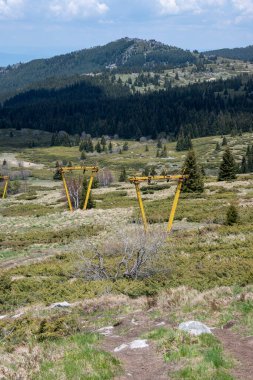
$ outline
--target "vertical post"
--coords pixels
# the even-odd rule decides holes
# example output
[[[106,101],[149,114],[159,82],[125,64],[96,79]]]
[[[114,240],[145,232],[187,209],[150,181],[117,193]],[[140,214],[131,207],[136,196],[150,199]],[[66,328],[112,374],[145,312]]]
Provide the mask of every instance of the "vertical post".
[[[86,196],[83,209],[86,210],[88,205],[88,201],[90,196],[92,186],[94,177],[94,175],[92,172],[89,183],[87,190]]]
[[[72,202],[71,201],[69,192],[65,176],[64,177],[64,172],[60,173],[62,174],[62,178],[64,186],[64,187],[66,194],[67,199],[70,211],[74,211],[73,210]]]
[[[168,228],[168,232],[170,232],[172,228],[175,215],[175,214],[177,207],[181,191],[183,182],[181,179],[178,182],[177,188],[175,193],[175,197],[174,198],[172,207],[169,219]]]
[[[143,202],[141,196],[141,194],[139,184],[140,183],[136,182],[135,183],[136,192],[138,200],[142,218],[145,231],[147,231],[147,225],[148,227],[146,216],[144,207]]]
[[[2,199],[6,198],[7,193],[8,183],[9,179],[6,179],[3,192]]]

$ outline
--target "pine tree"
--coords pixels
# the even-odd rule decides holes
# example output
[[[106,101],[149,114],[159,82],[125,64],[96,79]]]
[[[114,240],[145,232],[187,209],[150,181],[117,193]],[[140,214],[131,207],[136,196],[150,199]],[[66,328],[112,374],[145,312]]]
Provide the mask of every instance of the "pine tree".
[[[161,153],[160,156],[161,157],[166,158],[167,156],[167,148],[165,144]]]
[[[86,155],[84,151],[82,151],[80,159],[83,160],[87,159],[86,158]]]
[[[237,169],[235,160],[229,148],[230,147],[227,147],[223,155],[223,159],[220,166],[218,178],[218,181],[228,180],[232,180],[236,179],[236,175]]]
[[[226,137],[225,136],[223,137],[222,146],[227,146],[228,143]]]
[[[101,153],[102,151],[102,149],[99,141],[98,141],[95,147],[95,148],[97,152],[97,153]]]
[[[119,181],[120,182],[126,182],[127,178],[126,170],[127,169],[123,168],[120,174]]]
[[[153,176],[157,175],[157,173],[155,169],[155,167],[152,167],[150,171],[150,175]]]
[[[244,157],[243,155],[241,163],[240,172],[244,174],[247,173],[247,163],[245,155]]]
[[[230,205],[227,211],[226,218],[226,224],[231,226],[232,225],[238,223],[239,219],[239,214],[237,209],[235,205],[231,204],[233,205]]]
[[[104,136],[102,136],[101,140],[102,150],[105,151],[106,145],[106,140]]]
[[[84,204],[86,197],[88,186],[88,181],[85,175],[83,178],[83,180],[82,189],[80,199],[80,208],[83,209]],[[96,205],[92,197],[92,192],[90,192],[89,201],[88,199],[87,209],[95,208],[96,206]]]
[[[123,151],[128,151],[129,148],[128,143],[129,142],[125,142],[123,146]]]
[[[109,149],[109,153],[112,153],[113,151],[113,146],[111,140],[109,143],[109,147],[108,147]]]
[[[219,152],[221,148],[220,149],[220,145],[219,142],[216,143],[215,152]]]
[[[189,134],[185,136],[183,132],[180,132],[180,133],[177,140],[176,149],[177,151],[181,151],[188,150],[192,149],[192,144],[191,139]]]
[[[147,144],[145,147],[145,152],[148,152],[149,150],[149,148]]]
[[[160,139],[159,139],[157,143],[157,147],[158,149],[162,149],[162,143]]]
[[[184,174],[189,175],[189,178],[184,182],[182,190],[184,192],[203,192],[204,190],[204,186],[203,177],[201,173],[201,169],[197,163],[196,156],[194,150],[190,150],[187,155],[183,168],[183,170]]]
[[[146,166],[142,174],[144,175],[142,176],[149,176],[149,168]]]

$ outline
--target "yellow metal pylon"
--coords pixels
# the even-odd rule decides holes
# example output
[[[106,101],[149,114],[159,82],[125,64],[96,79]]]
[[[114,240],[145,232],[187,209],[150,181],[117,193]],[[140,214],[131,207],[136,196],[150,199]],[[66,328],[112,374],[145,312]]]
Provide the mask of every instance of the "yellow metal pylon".
[[[86,210],[90,196],[92,186],[94,178],[95,172],[96,174],[99,170],[100,169],[96,166],[75,166],[71,167],[60,167],[58,170],[62,177],[64,187],[67,199],[70,211],[73,212],[73,208],[67,183],[65,176],[65,172],[66,173],[74,171],[83,171],[84,174],[87,171],[91,171],[91,175],[84,203],[83,210]]]
[[[182,189],[183,181],[184,181],[190,177],[187,175],[168,175],[164,176],[154,176],[136,177],[132,177],[127,180],[135,185],[137,197],[141,213],[143,223],[145,231],[147,231],[148,227],[148,225],[145,210],[143,203],[142,197],[141,196],[140,183],[144,182],[148,182],[149,184],[153,181],[164,181],[164,180],[168,182],[172,180],[174,181],[178,181],[178,182],[173,202],[172,207],[169,218],[168,227],[167,229],[169,233],[170,232],[172,228],[176,211],[178,205],[180,194]]]
[[[7,192],[9,181],[9,176],[0,176],[0,179],[3,179],[4,181],[4,187],[2,197],[2,199],[6,198],[7,194]]]

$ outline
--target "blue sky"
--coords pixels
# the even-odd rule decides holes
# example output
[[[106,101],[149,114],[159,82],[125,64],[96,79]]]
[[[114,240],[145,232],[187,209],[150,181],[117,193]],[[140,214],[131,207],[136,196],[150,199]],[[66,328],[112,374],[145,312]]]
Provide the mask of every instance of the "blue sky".
[[[106,43],[125,36],[159,40],[165,43],[193,50],[195,48],[201,50],[228,47],[245,46],[253,44],[253,0],[0,0],[0,66],[22,61],[26,61],[36,58],[48,57],[58,54]]]

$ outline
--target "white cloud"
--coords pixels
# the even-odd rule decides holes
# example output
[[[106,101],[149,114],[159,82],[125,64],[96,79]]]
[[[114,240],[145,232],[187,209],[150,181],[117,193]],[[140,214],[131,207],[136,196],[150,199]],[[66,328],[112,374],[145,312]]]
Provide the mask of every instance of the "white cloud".
[[[71,19],[76,18],[83,18],[92,16],[97,15],[101,15],[107,12],[109,8],[108,8],[107,4],[98,0],[54,0],[50,5],[50,9],[52,13],[59,17],[67,18]]]
[[[22,9],[24,4],[24,0],[0,0],[0,18],[16,18],[22,15]]]
[[[176,14],[186,12],[199,13],[203,12],[207,8],[214,6],[215,7],[219,7],[224,5],[226,1],[227,0],[186,0],[188,1],[182,0],[158,0],[158,5],[159,3],[161,13],[164,14]]]
[[[241,12],[241,14],[246,16],[247,14],[248,16],[251,15],[252,17],[253,13],[253,1],[251,0],[232,0],[232,2],[235,8]]]

